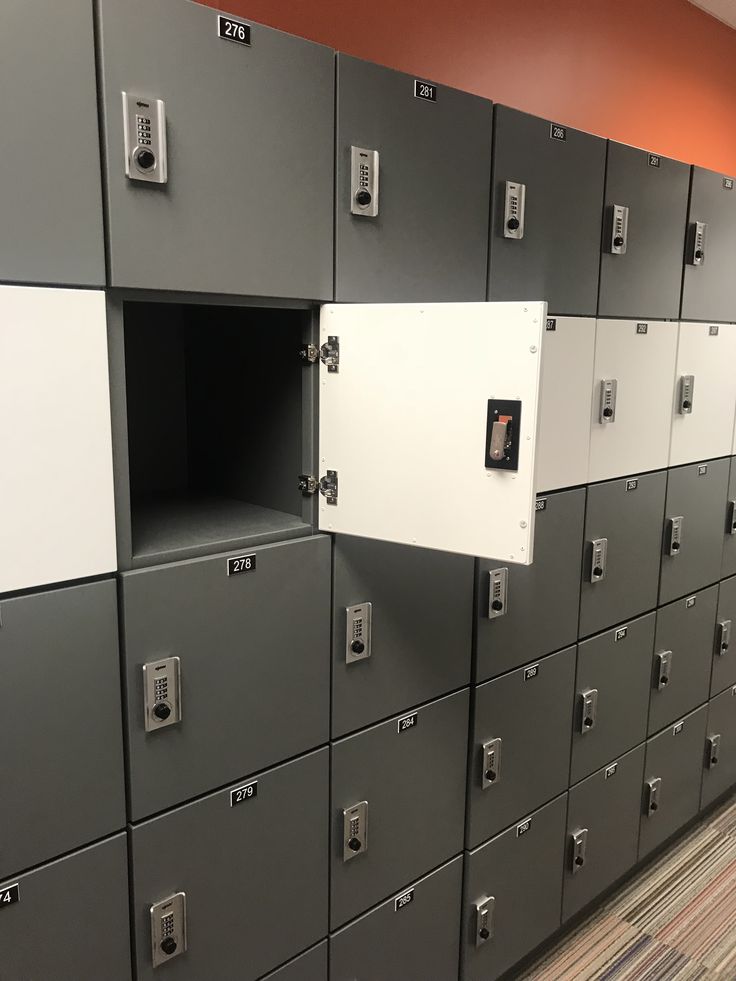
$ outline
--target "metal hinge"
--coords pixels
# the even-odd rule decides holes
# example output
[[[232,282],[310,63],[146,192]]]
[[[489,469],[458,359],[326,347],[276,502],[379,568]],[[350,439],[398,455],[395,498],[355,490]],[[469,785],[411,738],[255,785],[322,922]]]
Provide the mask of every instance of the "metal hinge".
[[[337,505],[338,499],[338,475],[337,471],[327,470],[326,474],[318,480],[314,475],[308,474],[301,474],[299,477],[299,489],[303,495],[310,496],[314,494],[318,491],[324,496],[328,505]]]
[[[328,372],[335,373],[339,371],[340,350],[339,349],[339,336],[329,336],[327,341],[320,347],[314,344],[305,344],[300,350],[299,355],[303,362],[307,364],[314,364],[321,360],[327,367]]]

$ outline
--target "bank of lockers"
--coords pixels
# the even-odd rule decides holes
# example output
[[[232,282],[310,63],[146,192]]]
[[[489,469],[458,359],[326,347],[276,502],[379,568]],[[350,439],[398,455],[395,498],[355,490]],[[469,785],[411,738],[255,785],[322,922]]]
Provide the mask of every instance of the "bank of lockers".
[[[683,283],[681,315],[683,319],[725,321],[736,321],[736,283],[732,274],[732,258],[736,249],[736,193],[733,176],[728,176],[695,166],[692,169]]]
[[[727,498],[724,513],[724,538],[721,571],[721,579],[736,575],[736,469],[735,458],[731,456],[730,467],[730,474]]]
[[[570,783],[575,784],[646,739],[649,704],[649,691],[655,630],[655,613],[649,614],[579,643],[578,650],[570,777]]]
[[[544,297],[552,315],[595,316],[596,311],[606,142],[601,138],[504,106],[494,106],[493,173],[489,267],[489,298],[503,300]]]
[[[714,646],[714,634],[719,587],[714,586],[659,608],[656,615],[656,632],[651,677],[648,734],[652,735],[707,700],[709,695]]]
[[[656,606],[660,567],[662,528],[667,480],[667,473],[662,471],[598,484],[588,488],[586,511],[579,635],[585,637],[652,609]]]
[[[419,979],[435,978],[448,979],[456,977],[458,972],[463,866],[463,856],[459,856],[417,882],[408,885],[400,892],[331,936],[330,941],[330,981],[386,981],[390,978]]]
[[[327,933],[328,794],[329,754],[326,748],[260,774],[133,827],[130,833],[133,923],[138,981],[150,981],[159,976],[158,965],[165,964],[165,972],[176,981],[232,981],[233,976],[252,981],[319,941]]]
[[[736,577],[732,577],[721,582],[718,589],[718,601],[713,648],[713,664],[711,678],[710,697],[714,696],[729,686],[736,684],[736,636],[733,631],[736,620]]]
[[[313,948],[301,954],[285,965],[268,974],[262,981],[328,981],[328,941],[324,940]]]
[[[6,136],[0,165],[0,211],[4,217],[0,244],[0,280],[14,282],[104,286],[105,275],[92,5],[88,0],[70,0],[62,5],[49,0],[28,4],[20,0],[8,0],[0,13],[0,88],[7,94],[0,109],[0,127]],[[60,161],[71,162],[64,169],[62,188],[58,181]],[[73,113],[74,125],[68,123]]]
[[[474,691],[472,737],[470,750],[467,810],[467,847],[473,848],[565,790],[568,784],[573,695],[576,649],[572,647],[476,687]]]
[[[720,459],[701,464],[693,464],[669,470],[668,477],[663,536],[659,603],[664,604],[677,597],[694,591],[719,580],[722,560],[724,521],[724,503],[727,497],[729,474],[729,459]]]
[[[5,805],[0,811],[0,877],[13,874],[124,828],[125,810],[119,671],[116,586],[112,579],[58,589],[6,598],[0,601],[0,662],[2,666],[0,709],[4,732],[0,760],[0,781]]]
[[[131,817],[137,820],[327,742],[329,721],[330,542],[324,535],[307,539],[256,548],[246,556],[220,555],[122,574],[121,590]]]
[[[476,564],[475,653],[475,676],[478,683],[574,643],[576,639],[580,596],[580,566],[586,493],[583,488],[537,497],[535,519],[534,562],[527,568],[499,561],[479,559]]]
[[[337,61],[335,245],[335,298],[342,302],[367,302],[483,300],[486,292],[492,121],[492,105],[486,99],[339,53]],[[547,299],[541,295],[524,299]]]
[[[736,377],[731,369],[736,357],[736,325],[689,322],[679,324],[678,352],[673,389],[673,408],[669,466],[673,467],[692,462],[730,455],[736,405]]]
[[[13,422],[0,432],[0,456],[3,461],[3,478],[0,484],[0,510],[5,516],[1,538],[0,593],[112,572],[116,567],[116,559],[109,391],[104,297],[102,292],[29,287],[0,286],[0,416]]]
[[[335,929],[403,887],[416,878],[461,852],[463,845],[469,694],[467,689],[411,711],[332,744],[331,817],[331,929]]]
[[[640,745],[619,758],[615,759],[580,783],[570,789],[568,796],[567,833],[563,887],[563,920],[569,919],[636,864],[641,804],[641,789],[645,752],[645,747]]]
[[[333,739],[383,719],[408,706],[419,704],[469,684],[471,667],[473,558],[341,535],[334,538],[333,556],[332,673],[332,733]]]
[[[672,413],[671,409],[678,336],[678,324],[660,321],[599,319],[597,324],[592,406],[588,480],[592,482],[664,468],[668,465]]]
[[[128,857],[125,834],[119,835],[12,878],[0,879],[0,947],[2,951],[2,977],[8,981],[78,981],[103,978],[107,981],[130,981],[131,976],[128,904]]]
[[[708,705],[706,731],[706,741],[704,751],[704,765],[701,800],[701,808],[706,807],[733,786],[736,781],[736,685],[726,689],[712,699]]]
[[[462,959],[461,977],[466,981],[493,981],[540,944],[558,928],[561,918],[562,873],[567,803],[567,795],[563,794],[489,842],[466,854],[466,863],[461,943]]]
[[[646,750],[639,843],[639,860],[665,841],[697,814],[699,808],[705,744],[707,706],[704,705],[648,740]]]
[[[609,140],[608,144],[598,312],[599,317],[613,317],[675,319],[679,316],[683,250],[688,200],[689,165],[647,151]]]
[[[334,76],[333,52],[326,47],[250,22],[230,19],[196,3],[162,0],[154,5],[138,0],[121,5],[114,0],[100,0],[98,30],[109,284],[123,287],[317,299],[332,298],[332,223]],[[202,228],[214,230],[203,242]]]

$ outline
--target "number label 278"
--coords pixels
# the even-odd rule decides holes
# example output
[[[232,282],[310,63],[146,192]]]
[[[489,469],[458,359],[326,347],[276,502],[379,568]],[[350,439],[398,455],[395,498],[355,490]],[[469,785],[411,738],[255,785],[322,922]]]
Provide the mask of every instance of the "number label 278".
[[[230,576],[255,571],[256,567],[256,554],[250,554],[227,559],[227,575]]]

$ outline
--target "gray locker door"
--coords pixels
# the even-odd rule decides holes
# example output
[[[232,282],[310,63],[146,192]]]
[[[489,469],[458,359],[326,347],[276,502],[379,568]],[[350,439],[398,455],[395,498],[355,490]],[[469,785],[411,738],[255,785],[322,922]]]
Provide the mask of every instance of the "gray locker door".
[[[85,981],[90,978],[108,981],[131,981],[127,849],[125,835],[121,834],[17,877],[0,881],[0,894],[3,898],[3,909],[0,918],[1,977],[6,981]],[[5,899],[10,891],[10,903]]]
[[[687,212],[690,167],[686,164],[609,140],[608,145],[598,315],[604,317],[677,319],[679,315],[683,252]],[[613,210],[616,205],[629,209],[625,250],[624,254],[611,254],[610,246],[613,236]]]
[[[106,185],[107,232],[110,286],[312,299],[332,298],[333,237],[332,222],[334,107],[334,63],[331,49],[251,22],[249,46],[218,36],[218,12],[198,4],[179,0],[125,0],[100,0],[98,38]],[[146,100],[164,100],[167,123],[168,181],[164,184],[127,179],[121,92]]]
[[[732,686],[713,698],[709,704],[706,733],[705,764],[702,783],[701,808],[708,806],[736,783],[736,686]]]
[[[718,586],[713,587],[660,608],[656,616],[656,632],[651,675],[648,735],[652,735],[707,700],[709,696],[718,592]]]
[[[549,314],[596,316],[602,207],[605,170],[606,140],[503,106],[495,105],[494,110],[493,168],[489,269],[489,299],[494,300],[523,300],[540,297],[548,301]],[[506,237],[506,185],[509,181],[525,185],[525,201],[522,238]]]
[[[587,497],[579,635],[585,637],[656,607],[661,555],[661,524],[664,511],[667,477],[666,470],[633,478],[616,480],[589,486]],[[593,541],[607,539],[607,554],[604,577],[593,583]]]
[[[339,53],[337,57],[336,214],[335,298],[341,302],[478,301],[486,298],[492,121],[492,104],[483,98],[444,86],[434,86],[436,102],[415,97],[415,77]],[[379,152],[378,214],[373,217],[351,213],[355,192],[351,179],[351,147]]]
[[[116,586],[112,579],[6,599],[0,602],[0,715],[4,723],[0,760],[0,784],[5,805],[0,809],[0,877],[33,866],[125,827],[125,805],[119,669]]]
[[[262,981],[328,981],[328,941],[325,940],[316,946],[295,958],[287,964],[266,976]]]
[[[580,561],[585,509],[585,490],[581,488],[538,498],[535,520],[534,560],[531,566],[510,565],[503,562],[481,559],[477,561],[475,672],[478,682],[494,677],[541,656],[574,643],[577,637],[578,615],[580,596]],[[491,570],[507,569],[507,594],[503,610],[490,610]]]
[[[729,475],[729,458],[671,469],[668,474],[663,540],[659,602],[663,604],[715,582],[719,581],[722,555],[724,502],[727,498]],[[671,554],[669,544],[672,518],[683,518],[679,549]]]
[[[692,170],[688,223],[688,245],[684,270],[681,319],[710,320],[732,322],[736,319],[736,281],[733,275],[733,257],[736,252],[736,193],[734,179],[696,166]],[[693,233],[698,222],[706,223],[704,250],[704,261],[699,265],[691,264]]]
[[[256,567],[245,574],[228,575],[228,555],[192,560],[122,575],[122,614],[124,625],[124,660],[128,710],[129,806],[134,821],[327,742],[329,721],[329,619],[330,543],[325,536],[252,549]],[[179,658],[181,685],[181,722],[146,731],[146,719],[156,726],[144,703],[144,666],[171,657]]]
[[[730,466],[730,473],[728,491],[728,499],[726,504],[725,525],[725,533],[720,578],[725,578],[736,574],[736,457],[731,457]]]
[[[332,808],[331,929],[335,929],[462,850],[463,840],[469,694],[467,689],[339,741],[332,745]],[[367,846],[351,853],[347,847],[344,811],[367,801]]]
[[[651,613],[641,618],[580,643],[578,650],[570,782],[576,783],[646,739],[649,704],[648,692],[655,633],[655,614]]]
[[[0,87],[6,95],[0,108],[0,127],[5,135],[0,163],[0,211],[3,220],[0,235],[0,281],[99,286],[105,283],[105,266],[92,4],[87,0],[67,0],[62,4],[51,0],[29,3],[19,0],[5,0],[0,11]]]
[[[150,907],[182,891],[186,896],[187,951],[170,958],[164,973],[174,981],[252,981],[324,937],[327,931],[328,793],[329,752],[326,748],[258,775],[256,793],[238,795],[238,784],[131,828],[132,898],[136,944],[137,981],[153,981],[161,973],[152,964]]]
[[[703,768],[707,707],[705,705],[647,741],[642,800],[642,812],[640,822],[639,855],[640,860],[665,841],[697,814],[699,808]],[[650,806],[653,794],[655,807]]]
[[[642,744],[590,776],[569,791],[567,826],[567,846],[563,887],[563,920],[569,919],[628,871],[637,862],[642,776],[646,749]]]
[[[473,560],[465,556],[340,535],[334,539],[332,718],[332,734],[334,738],[376,722],[408,706],[415,705],[468,685],[471,677]]]
[[[459,855],[446,865],[405,889],[330,937],[330,981],[390,981],[395,978],[407,981],[426,981],[431,978],[450,979],[457,977],[459,962],[459,947],[463,868],[463,857]]]
[[[467,854],[464,892],[461,978],[465,981],[493,981],[540,944],[559,927],[561,919],[562,874],[567,798],[564,794],[481,847]],[[478,905],[489,899],[488,938],[484,940],[478,932]]]
[[[713,666],[712,670],[710,696],[714,696],[729,686],[736,684],[736,576],[720,582],[716,620],[716,627],[713,651]]]
[[[576,649],[572,647],[477,687],[475,691],[473,715],[473,738],[469,768],[466,845],[472,849],[566,789],[568,782]],[[489,768],[488,755],[493,752],[493,766]]]

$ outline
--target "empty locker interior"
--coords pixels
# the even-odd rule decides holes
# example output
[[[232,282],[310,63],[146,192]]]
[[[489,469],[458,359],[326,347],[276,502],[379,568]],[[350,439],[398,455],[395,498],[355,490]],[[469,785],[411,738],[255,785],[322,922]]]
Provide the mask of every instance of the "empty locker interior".
[[[701,831],[711,844],[731,840],[736,798],[736,118],[731,97],[736,21],[714,0],[589,5],[585,24],[556,5],[520,0],[511,15],[495,0],[476,11],[378,0],[369,14],[317,4],[224,0],[5,0],[0,6],[3,151],[0,170],[0,981],[515,981],[535,977],[603,981],[575,931],[588,919],[609,936],[609,904]],[[662,910],[661,941],[627,918],[617,963],[636,963],[642,938],[689,976],[710,979],[708,956],[736,964],[736,917],[724,899],[720,945],[711,944],[706,908],[683,947],[675,908]],[[559,950],[569,967],[538,967]],[[702,861],[697,881],[718,873]]]

